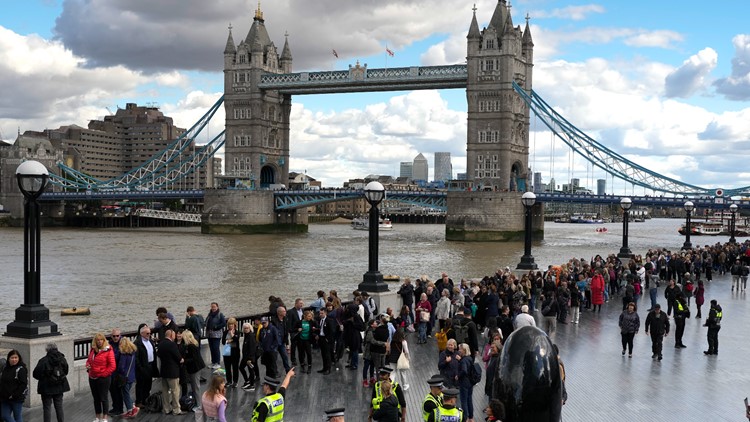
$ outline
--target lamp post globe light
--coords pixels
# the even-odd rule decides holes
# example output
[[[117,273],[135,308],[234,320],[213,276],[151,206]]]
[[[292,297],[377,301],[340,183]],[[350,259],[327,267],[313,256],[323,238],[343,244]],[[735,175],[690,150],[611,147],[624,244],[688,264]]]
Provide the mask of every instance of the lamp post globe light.
[[[379,292],[388,291],[388,287],[378,269],[379,241],[379,213],[378,206],[385,198],[385,189],[383,185],[376,181],[372,181],[365,186],[364,193],[366,200],[370,204],[369,221],[369,263],[368,270],[363,277],[363,282],[359,284],[358,289],[362,291],[373,292]]]
[[[40,286],[40,211],[37,199],[43,193],[47,183],[49,175],[48,171],[44,165],[36,161],[27,161],[18,166],[16,176],[19,188],[24,196],[24,303],[15,312],[15,320],[8,325],[4,336],[26,338],[28,339],[61,334],[57,331],[57,325],[49,320],[49,310],[41,303]]]
[[[690,200],[684,203],[684,208],[686,212],[686,224],[685,229],[686,235],[686,239],[683,245],[682,249],[687,250],[692,249],[692,245],[690,240],[691,228],[691,213],[694,209],[694,205]]]
[[[629,214],[629,210],[632,205],[632,200],[628,197],[623,197],[620,202],[620,206],[623,211],[623,225],[622,246],[618,254],[618,258],[629,258],[633,255],[628,245],[628,236]]]
[[[731,206],[730,204],[731,219],[730,226],[730,237],[729,242],[732,243],[736,243],[735,235],[736,227],[736,214],[738,210],[738,206],[736,204],[732,204]]]
[[[537,269],[537,265],[534,261],[534,258],[531,254],[532,212],[532,208],[536,201],[536,195],[532,192],[525,192],[522,196],[521,201],[524,207],[525,213],[525,226],[524,249],[524,253],[519,264],[517,265],[516,269],[527,270],[533,270]]]

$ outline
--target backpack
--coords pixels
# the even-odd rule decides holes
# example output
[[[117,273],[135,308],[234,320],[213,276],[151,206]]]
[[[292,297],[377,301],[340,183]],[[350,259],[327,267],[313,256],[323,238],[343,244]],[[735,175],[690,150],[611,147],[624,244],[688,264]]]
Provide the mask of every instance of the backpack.
[[[462,324],[463,320],[456,320],[457,323],[452,327],[455,333],[455,339],[458,344],[466,343],[468,339],[468,326]]]
[[[179,399],[180,409],[184,412],[188,412],[192,411],[193,407],[195,407],[195,400],[192,394],[193,393],[190,393],[183,396]]]
[[[554,311],[552,310],[552,306],[551,306],[553,302],[551,300],[547,305],[542,308],[542,315],[545,316],[554,316]]]
[[[52,366],[51,371],[49,378],[51,384],[58,385],[64,383],[66,375],[63,366],[59,364]]]
[[[158,391],[149,395],[145,400],[144,405],[144,410],[150,413],[160,413],[162,410],[162,395],[161,391]]]
[[[469,375],[469,379],[472,385],[473,386],[477,384],[481,381],[482,375],[482,370],[480,364],[477,362],[473,362],[472,366],[471,364],[471,369],[468,375]]]

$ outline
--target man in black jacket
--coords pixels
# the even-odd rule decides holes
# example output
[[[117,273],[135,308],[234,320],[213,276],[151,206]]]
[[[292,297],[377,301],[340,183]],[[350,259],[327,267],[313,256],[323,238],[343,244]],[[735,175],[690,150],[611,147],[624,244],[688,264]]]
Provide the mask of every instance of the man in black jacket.
[[[326,308],[322,308],[319,312],[320,320],[319,325],[320,329],[318,334],[316,337],[320,349],[323,366],[318,372],[324,375],[329,375],[331,371],[332,355],[332,348],[335,343],[335,339],[337,327],[337,323],[334,318],[328,317],[328,312]]]
[[[651,330],[652,348],[652,359],[657,358],[660,362],[663,358],[662,354],[663,338],[668,335],[670,326],[668,316],[661,311],[660,304],[657,303],[652,311],[648,313],[645,324],[645,333],[648,334]]]
[[[409,277],[406,277],[403,284],[402,284],[397,293],[400,295],[404,306],[408,306],[411,317],[413,322],[415,320],[414,297],[414,288]]]
[[[676,286],[674,279],[670,279],[668,285],[665,289],[664,295],[668,305],[667,316],[670,316],[674,304],[676,300],[677,296],[681,291],[680,287]]]
[[[141,407],[145,404],[146,399],[150,394],[152,386],[152,378],[158,377],[158,370],[156,362],[156,349],[154,343],[150,340],[151,331],[147,324],[141,324],[139,327],[139,336],[134,342],[137,348],[136,363],[136,406]]]
[[[46,355],[39,360],[33,371],[33,377],[38,380],[37,391],[42,396],[44,420],[51,421],[51,408],[54,402],[54,406],[58,421],[64,420],[63,405],[63,393],[71,390],[67,378],[69,367],[64,354],[59,351],[55,343],[49,343],[46,347]]]
[[[297,366],[297,349],[298,343],[297,336],[294,335],[295,332],[294,327],[303,319],[304,311],[304,303],[301,298],[296,298],[294,307],[287,313],[286,320],[286,325],[287,331],[290,335],[290,339],[291,347],[290,351],[291,355],[291,366]],[[304,368],[302,368],[303,372]]]
[[[178,347],[174,340],[176,336],[174,331],[167,329],[164,334],[164,338],[159,342],[158,355],[161,364],[160,369],[160,373],[162,380],[162,400],[164,413],[178,415],[182,414],[179,400],[181,396],[181,390],[179,382],[180,372],[180,366],[184,361],[180,354]]]
[[[282,363],[287,373],[291,367],[286,347],[289,340],[289,330],[287,324],[287,312],[285,306],[278,306],[276,309],[276,315],[271,317],[271,324],[275,326],[279,334],[279,343],[277,347],[277,351],[282,359]]]

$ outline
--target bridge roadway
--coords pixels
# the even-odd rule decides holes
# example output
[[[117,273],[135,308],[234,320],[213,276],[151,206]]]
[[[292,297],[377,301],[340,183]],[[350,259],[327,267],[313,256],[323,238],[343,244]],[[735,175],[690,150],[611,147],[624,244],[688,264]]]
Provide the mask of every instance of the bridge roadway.
[[[60,201],[64,200],[75,201],[102,200],[137,200],[188,199],[203,198],[204,190],[165,190],[143,191],[110,190],[110,191],[61,192],[46,192],[40,197],[40,201]],[[274,191],[276,210],[288,210],[316,205],[334,201],[361,197],[365,194],[363,190],[336,189],[325,189],[321,190],[282,190]],[[687,200],[692,201],[697,209],[728,209],[731,204],[736,204],[741,209],[750,209],[750,200],[732,200],[728,198],[714,197],[686,198],[657,196],[629,196],[633,205],[644,206],[656,206],[682,208]],[[394,190],[386,192],[387,198],[407,202],[426,207],[446,210],[447,191],[420,190],[416,191]],[[537,202],[554,202],[605,204],[619,204],[620,200],[626,196],[617,195],[599,195],[556,193],[536,193]]]
[[[552,339],[559,345],[567,373],[568,402],[563,408],[563,421],[644,421],[744,421],[742,399],[750,394],[750,372],[747,368],[746,350],[747,346],[746,323],[750,317],[746,294],[730,293],[730,276],[715,276],[714,281],[706,286],[706,304],[703,308],[704,319],[695,319],[695,304],[691,304],[692,318],[687,322],[683,340],[687,349],[674,349],[674,327],[664,342],[664,360],[659,362],[651,360],[650,337],[641,330],[636,338],[633,359],[622,356],[617,318],[621,312],[620,297],[615,297],[603,306],[601,314],[582,312],[579,324],[559,325]],[[343,361],[338,370],[327,376],[315,373],[321,366],[319,352],[313,351],[314,370],[311,375],[299,374],[292,380],[287,396],[285,422],[320,421],[325,408],[345,406],[348,421],[365,421],[371,389],[362,387],[360,371],[345,370]],[[417,422],[421,418],[417,410],[427,390],[426,379],[437,372],[437,350],[433,340],[424,345],[416,345],[414,335],[410,335],[409,345],[412,356],[412,369],[406,373],[409,422]],[[708,312],[708,302],[715,297],[724,311],[718,356],[705,357],[701,351],[706,350],[706,330],[702,325]],[[239,389],[228,389],[228,421],[249,421],[253,403],[260,397],[259,392],[250,393]],[[64,402],[67,420],[85,421],[93,419],[93,404],[89,394],[81,394]],[[144,421],[193,421],[193,415],[173,416],[141,413],[137,419]],[[484,379],[474,390],[475,420],[484,420],[481,411],[487,402],[483,393]],[[42,408],[24,410],[24,420],[42,421]],[[649,301],[647,297],[641,300],[639,314],[643,325]],[[659,302],[664,305],[662,286],[659,290]],[[535,316],[539,325],[540,317],[538,312]]]

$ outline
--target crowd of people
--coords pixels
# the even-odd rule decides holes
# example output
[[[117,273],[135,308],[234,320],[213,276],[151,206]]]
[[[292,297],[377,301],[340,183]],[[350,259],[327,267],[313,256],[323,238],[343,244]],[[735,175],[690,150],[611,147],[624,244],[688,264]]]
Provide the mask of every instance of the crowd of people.
[[[619,299],[623,304],[618,323],[621,330],[622,354],[632,358],[634,340],[641,327],[638,305],[647,292],[649,306],[643,327],[652,339],[652,359],[662,360],[663,339],[671,332],[670,316],[674,321],[675,348],[685,348],[681,337],[694,305],[696,318],[703,318],[705,284],[712,281],[714,272],[732,274],[732,292],[744,292],[750,267],[750,242],[709,245],[677,252],[657,248],[623,261],[615,256],[575,259],[543,270],[516,274],[507,267],[481,279],[461,279],[457,284],[444,272],[432,282],[426,274],[399,285],[400,308],[379,310],[377,302],[365,292],[354,291],[350,302],[343,302],[336,291],[317,291],[317,298],[309,307],[298,297],[288,310],[282,299],[271,295],[267,315],[242,323],[223,314],[217,303],[212,303],[205,318],[191,306],[187,308],[183,327],[178,326],[173,314],[161,306],[152,325],[141,323],[134,341],[122,335],[121,329],[113,329],[108,339],[102,332],[94,335],[86,363],[96,422],[105,422],[112,415],[127,419],[136,417],[152,396],[153,379],[160,380],[162,413],[179,415],[186,411],[202,412],[209,421],[226,422],[226,388],[263,392],[252,411],[252,421],[279,420],[288,383],[297,374],[310,374],[314,365],[324,377],[343,367],[361,375],[363,388],[372,388],[370,420],[389,421],[405,420],[407,412],[406,392],[410,387],[404,374],[414,353],[425,353],[421,347],[433,338],[437,345],[436,374],[430,380],[421,411],[424,420],[439,420],[444,414],[462,421],[474,422],[473,389],[480,381],[473,363],[482,361],[485,374],[496,374],[503,343],[517,328],[538,323],[553,339],[557,324],[579,323],[582,311],[599,318],[603,304]],[[33,371],[43,403],[44,421],[51,420],[53,407],[58,421],[63,421],[62,393],[69,390],[67,360],[54,344],[47,345],[47,355],[39,361]],[[0,377],[0,408],[3,420],[20,421],[28,373],[19,351],[10,351]],[[723,308],[711,299],[706,319],[708,347],[704,354],[717,355]],[[488,397],[485,420],[503,420],[502,404],[492,399],[492,379],[485,376],[484,394]],[[210,362],[204,362],[200,346],[205,338],[210,352]],[[343,410],[333,409],[328,420],[343,420]],[[658,293],[661,286],[667,310],[662,310]],[[409,350],[408,336],[415,336],[416,350]],[[210,369],[210,380],[201,379],[204,368]],[[201,392],[201,381],[207,381],[206,390]]]

